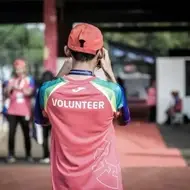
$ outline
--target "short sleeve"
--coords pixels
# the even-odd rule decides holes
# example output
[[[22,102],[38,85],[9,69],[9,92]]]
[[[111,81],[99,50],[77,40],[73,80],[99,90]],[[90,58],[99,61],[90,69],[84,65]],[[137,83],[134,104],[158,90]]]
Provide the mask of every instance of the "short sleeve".
[[[45,86],[42,86],[38,91],[36,96],[35,109],[34,117],[35,119],[35,123],[41,125],[49,125],[49,123],[48,118],[45,117],[43,113],[44,111],[44,105],[45,93],[44,95],[45,91]]]
[[[127,123],[130,121],[130,114],[129,109],[127,103],[127,98],[125,94],[124,89],[120,86],[118,85],[116,89],[116,101],[117,111],[120,111],[124,121]]]
[[[39,103],[42,110],[46,109],[45,108],[45,93],[47,85],[46,84],[48,83],[44,83],[39,89],[38,94],[39,92]]]
[[[118,84],[116,92],[116,102],[117,110],[118,110],[124,106],[124,96],[123,98],[124,94],[123,90]]]
[[[47,110],[46,109],[48,98],[53,89],[61,82],[65,83],[62,78],[58,78],[58,79],[46,82],[40,87],[38,91],[36,96],[35,109],[35,122],[36,124],[45,125],[49,125]]]

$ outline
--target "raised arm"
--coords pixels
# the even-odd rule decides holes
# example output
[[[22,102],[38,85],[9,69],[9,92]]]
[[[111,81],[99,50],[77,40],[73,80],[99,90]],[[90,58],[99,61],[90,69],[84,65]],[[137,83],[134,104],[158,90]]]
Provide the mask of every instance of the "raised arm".
[[[66,60],[65,60],[63,65],[57,75],[57,77],[61,77],[69,73],[72,68],[72,58],[66,58]]]
[[[100,65],[104,72],[107,78],[107,80],[112,82],[117,83],[116,79],[115,78],[111,64],[111,62],[108,51],[104,48],[103,51],[104,49],[104,56],[100,61]]]

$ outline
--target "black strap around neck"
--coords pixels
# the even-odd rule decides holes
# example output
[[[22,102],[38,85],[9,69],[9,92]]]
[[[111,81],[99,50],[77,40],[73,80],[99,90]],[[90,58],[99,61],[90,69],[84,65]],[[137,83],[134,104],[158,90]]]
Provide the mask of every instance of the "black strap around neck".
[[[81,75],[90,76],[94,76],[93,72],[92,71],[84,70],[76,70],[74,69],[70,71],[69,74],[72,75]]]

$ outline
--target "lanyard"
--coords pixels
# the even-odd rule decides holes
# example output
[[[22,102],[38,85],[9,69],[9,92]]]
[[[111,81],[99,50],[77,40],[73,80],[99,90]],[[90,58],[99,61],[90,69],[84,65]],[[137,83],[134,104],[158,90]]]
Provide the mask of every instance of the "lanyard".
[[[68,73],[74,75],[81,75],[90,76],[94,76],[93,72],[92,71],[84,70],[72,70]]]

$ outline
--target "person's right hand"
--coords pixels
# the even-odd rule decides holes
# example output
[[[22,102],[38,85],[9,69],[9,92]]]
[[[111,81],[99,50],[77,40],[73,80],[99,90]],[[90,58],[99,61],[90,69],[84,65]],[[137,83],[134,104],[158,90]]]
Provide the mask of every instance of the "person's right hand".
[[[103,58],[100,60],[100,64],[101,68],[105,71],[103,72],[109,72],[107,73],[112,72],[111,60],[110,59],[109,54],[107,49],[103,48]]]
[[[103,53],[103,57],[100,61],[100,65],[101,67],[108,79],[109,80],[113,82],[116,82],[116,80],[112,69],[111,62],[109,55],[108,50],[104,48],[103,51],[104,51]]]

